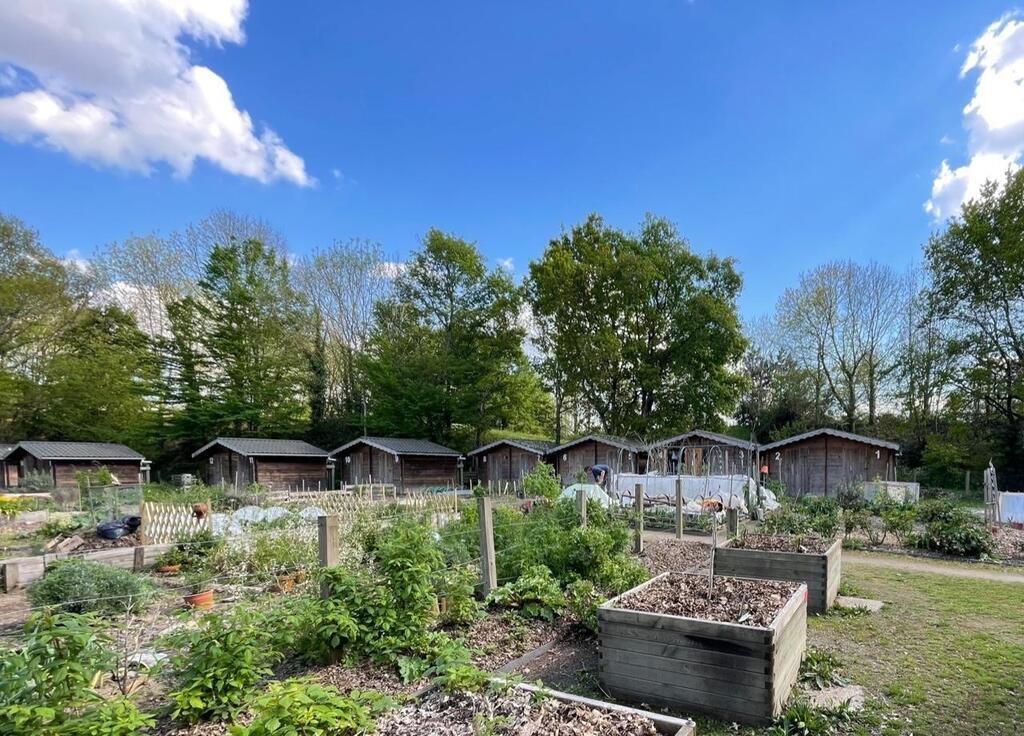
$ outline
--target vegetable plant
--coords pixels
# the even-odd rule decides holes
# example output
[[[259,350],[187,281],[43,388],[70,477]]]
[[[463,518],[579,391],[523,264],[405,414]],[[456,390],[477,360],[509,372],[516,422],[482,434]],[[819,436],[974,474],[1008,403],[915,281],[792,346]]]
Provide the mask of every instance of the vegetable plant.
[[[354,736],[372,731],[375,724],[375,716],[394,705],[392,700],[378,693],[353,691],[343,695],[336,688],[303,678],[294,678],[283,681],[271,683],[265,693],[257,697],[252,705],[256,717],[249,726],[232,725],[229,732],[232,736],[318,736],[329,734],[340,736]]]
[[[518,609],[523,616],[552,621],[565,605],[565,597],[550,570],[542,565],[534,565],[517,579],[491,591],[487,599],[488,603]]]
[[[139,612],[148,607],[153,590],[147,580],[129,571],[98,562],[79,559],[68,559],[55,563],[47,569],[43,578],[29,586],[27,593],[29,600],[34,607],[45,606],[58,606],[67,612],[76,613],[94,612],[106,615],[122,614],[127,610]]]

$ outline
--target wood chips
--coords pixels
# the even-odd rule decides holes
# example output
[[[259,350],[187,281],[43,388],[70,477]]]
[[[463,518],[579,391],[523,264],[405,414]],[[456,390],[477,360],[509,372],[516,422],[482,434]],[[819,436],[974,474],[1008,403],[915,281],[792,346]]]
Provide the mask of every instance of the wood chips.
[[[745,533],[733,540],[732,547],[739,549],[751,549],[765,551],[788,552],[811,554],[824,554],[832,543],[832,540],[825,540],[819,536],[805,535],[772,535],[756,533]]]
[[[550,699],[537,699],[529,693],[513,689],[504,694],[436,693],[382,717],[375,733],[381,736],[473,736],[484,733],[500,736],[654,736],[657,732],[652,721],[635,714],[625,714],[595,709]]]
[[[625,609],[682,616],[693,618],[767,628],[799,586],[795,583],[716,576],[710,602],[708,595],[708,576],[670,573],[663,578],[634,593],[626,595],[619,599],[615,607]]]

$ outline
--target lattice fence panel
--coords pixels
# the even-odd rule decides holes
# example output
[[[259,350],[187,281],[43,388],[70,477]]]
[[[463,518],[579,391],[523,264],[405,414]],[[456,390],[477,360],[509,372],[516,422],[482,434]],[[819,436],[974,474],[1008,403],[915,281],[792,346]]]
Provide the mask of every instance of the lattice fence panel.
[[[141,532],[143,544],[169,544],[181,538],[205,531],[212,531],[212,516],[210,503],[200,504],[182,504],[146,502],[142,504],[141,515],[142,519]]]

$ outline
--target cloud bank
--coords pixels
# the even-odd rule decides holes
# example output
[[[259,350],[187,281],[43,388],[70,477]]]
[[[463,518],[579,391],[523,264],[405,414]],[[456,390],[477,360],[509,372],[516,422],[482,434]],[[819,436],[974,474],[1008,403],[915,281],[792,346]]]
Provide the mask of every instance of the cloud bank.
[[[302,186],[314,185],[303,160],[269,127],[257,131],[248,113],[238,108],[226,81],[210,68],[192,63],[184,37],[211,44],[244,43],[243,23],[247,10],[247,0],[2,0],[0,8],[0,134],[9,140],[48,146],[82,161],[149,174],[157,162],[167,164],[178,176],[187,177],[200,157],[229,172],[265,183],[281,179]]]
[[[968,162],[954,167],[944,159],[933,182],[931,198],[924,205],[925,210],[939,220],[956,214],[962,203],[978,195],[987,180],[1003,181],[1008,169],[1018,169],[1024,149],[1024,21],[1016,14],[1008,14],[989,26],[972,44],[961,70],[961,78],[976,73],[977,77],[973,98],[963,110],[965,127],[968,131]]]

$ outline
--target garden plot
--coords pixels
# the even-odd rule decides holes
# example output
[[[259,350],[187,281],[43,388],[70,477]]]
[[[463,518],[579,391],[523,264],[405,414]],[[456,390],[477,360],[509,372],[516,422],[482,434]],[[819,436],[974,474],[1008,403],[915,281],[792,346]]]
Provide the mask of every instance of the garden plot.
[[[731,540],[715,551],[715,573],[741,577],[788,581],[805,583],[808,591],[808,612],[816,614],[825,613],[834,602],[840,586],[842,545],[840,540],[826,540],[812,536],[745,534]]]
[[[787,582],[743,579],[716,578],[710,596],[707,576],[665,573],[604,604],[598,609],[601,686],[613,695],[633,702],[649,703],[684,712],[702,712],[730,721],[749,723],[765,722],[779,714],[795,682],[806,641],[806,586]]]

